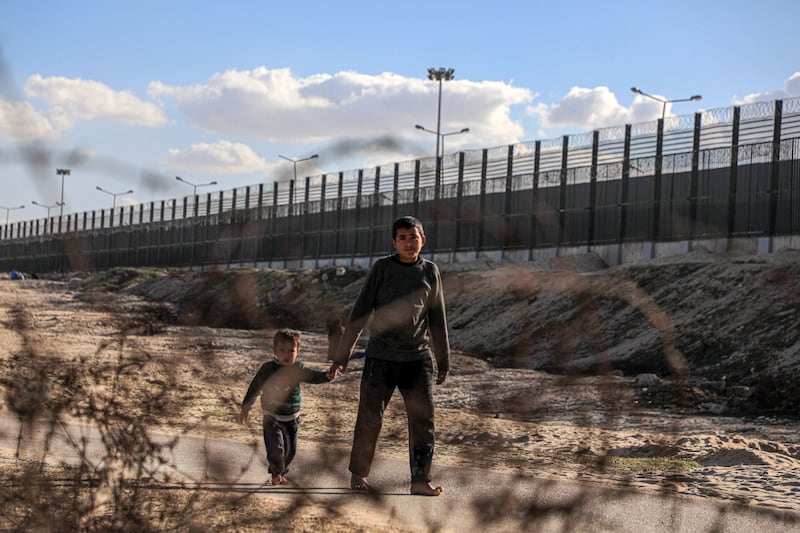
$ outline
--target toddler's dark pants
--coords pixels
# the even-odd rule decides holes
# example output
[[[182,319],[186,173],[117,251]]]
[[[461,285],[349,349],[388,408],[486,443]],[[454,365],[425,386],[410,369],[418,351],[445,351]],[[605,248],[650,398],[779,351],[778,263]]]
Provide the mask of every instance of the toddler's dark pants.
[[[288,467],[295,455],[297,446],[298,438],[299,419],[294,419],[290,421],[278,421],[273,417],[268,415],[264,415],[263,420],[263,435],[267,454],[268,470],[272,475],[285,475],[288,471]]]
[[[409,437],[409,456],[412,482],[423,481],[430,481],[430,472],[434,448],[434,411],[432,394],[433,374],[433,365],[430,357],[424,360],[407,362],[394,362],[371,358],[366,358],[361,383],[359,407],[355,429],[349,469],[353,474],[363,477],[368,476],[375,453],[376,444],[382,425],[384,411],[395,389],[399,389],[402,395],[407,413]]]

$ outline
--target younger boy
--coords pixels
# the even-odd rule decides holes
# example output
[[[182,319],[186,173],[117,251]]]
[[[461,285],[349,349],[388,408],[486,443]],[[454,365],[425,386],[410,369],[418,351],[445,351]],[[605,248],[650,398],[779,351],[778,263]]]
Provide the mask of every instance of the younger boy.
[[[326,372],[313,370],[296,360],[299,352],[300,332],[290,329],[282,329],[276,332],[273,341],[274,359],[263,364],[251,382],[241,406],[239,421],[246,425],[248,414],[258,395],[261,394],[261,405],[263,413],[263,433],[268,463],[273,485],[282,485],[287,483],[286,475],[289,466],[295,455],[298,439],[299,415],[301,407],[301,394],[300,383],[324,383],[330,381]]]

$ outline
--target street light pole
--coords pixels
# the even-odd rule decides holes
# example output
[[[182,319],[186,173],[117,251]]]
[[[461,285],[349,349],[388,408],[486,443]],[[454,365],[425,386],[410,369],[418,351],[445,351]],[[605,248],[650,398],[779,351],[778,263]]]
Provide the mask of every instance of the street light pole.
[[[198,194],[196,192],[198,187],[210,186],[217,185],[217,181],[212,181],[207,183],[195,184],[176,175],[176,180],[186,184],[193,187],[193,196],[196,196]]]
[[[30,202],[34,205],[47,209],[47,218],[49,221],[50,217],[50,211],[52,208],[59,207],[59,206],[63,207],[63,202],[56,202],[55,204],[51,205],[42,204],[35,201]]]
[[[693,101],[698,101],[702,100],[702,95],[697,94],[687,98],[675,99],[666,99],[646,93],[637,87],[631,87],[631,92],[644,96],[662,103],[662,122],[665,118],[666,107],[668,103],[684,102]]]
[[[133,194],[134,191],[132,189],[124,192],[114,193],[104,189],[99,186],[95,186],[97,190],[110,195],[113,197],[112,206],[112,214],[115,209],[116,205],[116,197],[122,195]]]
[[[60,216],[63,216],[64,196],[64,180],[65,176],[71,175],[70,169],[63,168],[65,169],[57,169],[57,175],[61,175],[61,196],[60,205],[61,209],[60,212]]]
[[[437,137],[436,144],[435,183],[435,196],[438,200],[440,192],[441,176],[440,153],[440,144],[441,136],[440,132],[441,124],[441,113],[442,85],[443,81],[451,81],[454,76],[454,69],[451,68],[447,69],[440,67],[439,69],[431,68],[428,69],[428,80],[439,82],[438,93],[437,118],[437,126],[436,133]]]
[[[320,156],[318,154],[314,154],[308,157],[304,158],[290,158],[279,154],[279,157],[285,160],[292,162],[293,166],[293,171],[294,181],[297,182],[297,174],[296,170],[297,166],[297,163],[317,158]]]
[[[470,128],[462,128],[461,130],[444,133],[440,133],[439,136],[441,139],[441,152],[443,157],[445,152],[444,145],[444,138],[447,136],[467,133],[470,132]],[[414,126],[416,129],[436,135],[437,133],[424,127],[418,124]]]
[[[197,188],[200,187],[217,185],[217,181],[211,181],[206,183],[198,184],[193,183],[178,176],[176,176],[176,180],[181,182],[193,188],[194,210],[194,216],[197,216],[199,200],[197,196]],[[196,226],[192,224],[192,241],[190,249],[190,271],[194,266],[194,252],[196,236]],[[184,217],[188,216],[184,212]]]
[[[199,202],[199,198],[197,196],[197,188],[200,187],[217,185],[217,181],[211,181],[207,183],[195,184],[176,175],[176,180],[181,182],[193,188],[194,210],[194,216],[197,216]],[[185,212],[183,216],[187,216]]]
[[[7,225],[9,221],[9,214],[11,210],[24,209],[26,205],[21,205],[19,206],[11,206],[13,207],[0,206],[0,210],[1,209],[7,210],[6,211],[5,225]]]

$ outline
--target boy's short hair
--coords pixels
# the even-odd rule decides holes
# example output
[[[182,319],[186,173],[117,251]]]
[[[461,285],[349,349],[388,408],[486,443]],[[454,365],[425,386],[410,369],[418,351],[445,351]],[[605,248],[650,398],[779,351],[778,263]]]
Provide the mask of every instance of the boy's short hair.
[[[408,229],[417,228],[420,234],[424,236],[424,230],[423,225],[421,221],[415,217],[409,215],[398,218],[393,224],[392,229],[392,239],[396,239],[398,229]]]
[[[276,331],[273,340],[273,346],[276,346],[280,343],[286,343],[299,344],[301,333],[296,330],[288,328],[283,328]]]

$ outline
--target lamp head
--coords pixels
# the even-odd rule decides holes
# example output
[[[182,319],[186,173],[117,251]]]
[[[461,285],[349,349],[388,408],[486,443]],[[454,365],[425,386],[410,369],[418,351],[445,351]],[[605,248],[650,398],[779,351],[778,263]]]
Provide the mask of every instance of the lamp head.
[[[466,133],[470,131],[470,128],[466,127],[468,128],[464,128],[460,130],[460,133]]]
[[[440,67],[439,69],[431,68],[428,69],[428,80],[448,81],[452,80],[454,76],[454,69],[451,68],[447,69]]]
[[[691,102],[692,101],[698,101],[702,100],[702,95],[694,95],[690,97]]]

